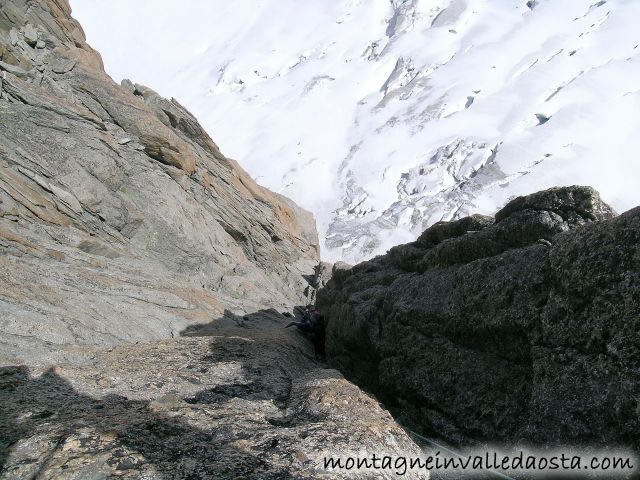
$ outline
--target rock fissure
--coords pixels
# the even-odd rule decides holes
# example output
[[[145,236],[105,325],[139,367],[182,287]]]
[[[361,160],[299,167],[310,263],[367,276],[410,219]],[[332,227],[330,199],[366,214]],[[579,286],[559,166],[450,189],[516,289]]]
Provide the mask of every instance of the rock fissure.
[[[148,88],[125,81],[117,86],[104,71],[99,54],[87,44],[81,27],[72,17],[68,0],[5,0],[0,9],[0,47],[2,78],[0,85],[0,293],[0,385],[0,478],[136,478],[163,479],[244,478],[248,479],[313,478],[341,479],[340,473],[323,470],[322,459],[330,450],[356,456],[361,450],[418,455],[418,447],[374,399],[318,359],[311,343],[297,331],[283,328],[291,319],[283,313],[311,303],[322,284],[317,231],[313,217],[288,199],[258,186],[235,161],[225,157],[193,116],[176,101],[164,99]],[[424,472],[407,478],[427,478]]]
[[[0,13],[0,227],[1,237],[0,314],[0,477],[15,478],[272,478],[340,478],[318,466],[325,454],[357,455],[364,451],[395,455],[417,455],[421,450],[369,392],[377,395],[404,426],[456,446],[486,441],[543,445],[623,445],[638,448],[640,293],[640,208],[617,216],[592,188],[557,188],[512,200],[492,218],[479,215],[431,226],[416,241],[356,266],[330,265],[320,264],[314,218],[289,200],[257,185],[234,161],[225,157],[193,116],[178,103],[128,80],[117,86],[104,72],[100,56],[87,44],[66,0],[5,0]],[[321,361],[310,343],[295,330],[282,328],[291,320],[284,313],[315,302],[327,321],[325,342],[329,363],[360,384],[364,391]],[[460,181],[457,167],[446,171]],[[486,170],[486,161],[471,176]],[[419,192],[407,184],[406,193]]]

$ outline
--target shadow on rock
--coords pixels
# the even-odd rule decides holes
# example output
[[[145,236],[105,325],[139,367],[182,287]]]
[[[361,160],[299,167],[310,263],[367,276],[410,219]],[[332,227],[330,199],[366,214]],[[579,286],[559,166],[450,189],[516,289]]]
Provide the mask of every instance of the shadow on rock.
[[[258,479],[339,478],[336,472],[322,471],[322,458],[328,454],[355,455],[362,449],[393,454],[419,453],[416,446],[377,401],[316,360],[311,345],[300,333],[282,327],[290,320],[274,310],[267,310],[240,317],[230,312],[204,326],[183,332],[185,336],[160,342],[123,345],[106,350],[77,347],[80,352],[75,363],[41,370],[20,365],[0,368],[0,478],[104,478],[108,477],[174,479],[232,478]],[[406,478],[423,478],[423,473]]]
[[[272,337],[276,339],[295,337],[299,340],[304,339],[303,344],[309,341],[313,348],[316,360],[324,361],[325,349],[325,339],[324,318],[321,317],[316,327],[310,332],[295,328],[285,329],[293,321],[303,321],[304,311],[314,306],[294,306],[294,315],[289,317],[273,309],[267,309],[244,315],[238,315],[225,308],[223,316],[208,323],[189,326],[180,333],[181,336],[212,336],[219,335],[224,332],[242,336],[243,330],[259,330],[263,332],[262,337]],[[301,353],[308,356],[306,349],[302,348]]]
[[[98,478],[113,474],[137,478],[141,475],[170,479],[177,478],[295,478],[295,474],[283,466],[275,468],[262,459],[259,450],[273,450],[279,443],[264,432],[266,444],[257,440],[261,428],[250,430],[242,413],[255,416],[280,417],[280,409],[286,408],[291,390],[292,378],[303,375],[315,366],[310,347],[305,341],[288,332],[281,333],[283,317],[274,311],[261,312],[242,318],[227,311],[223,317],[200,328],[189,329],[184,335],[207,336],[191,343],[169,342],[121,347],[105,353],[91,368],[53,367],[35,377],[25,365],[0,368],[0,439],[0,478],[29,477],[48,471],[83,473]],[[213,407],[223,419],[206,421]],[[87,393],[80,393],[73,384],[85,387],[91,382]],[[248,446],[243,449],[233,445],[244,441]],[[267,423],[262,427],[273,430],[274,423]],[[209,389],[200,389],[208,383],[216,386]],[[106,391],[120,392],[99,397]],[[139,359],[130,351],[137,348]]]
[[[249,478],[295,478],[294,474],[283,467],[278,471],[266,471],[266,463],[257,456],[235,448],[232,442],[220,441],[233,436],[229,431],[199,428],[182,416],[170,411],[165,413],[155,411],[150,401],[130,400],[123,396],[110,395],[97,399],[79,393],[52,368],[38,377],[30,377],[27,367],[8,367],[0,369],[0,395],[2,406],[0,417],[0,427],[3,433],[0,442],[0,470],[3,478],[34,478],[43,471],[57,471],[62,477],[65,471],[90,475],[94,478],[105,478],[109,475],[137,478],[143,475],[150,475],[154,478],[219,478],[245,475]]]

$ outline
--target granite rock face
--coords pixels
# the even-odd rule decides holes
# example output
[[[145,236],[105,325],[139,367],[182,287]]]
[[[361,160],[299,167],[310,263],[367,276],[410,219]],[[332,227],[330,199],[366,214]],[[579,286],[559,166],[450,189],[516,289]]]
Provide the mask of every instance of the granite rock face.
[[[316,362],[310,344],[296,333],[282,328],[285,318],[276,311],[262,311],[242,318],[230,313],[203,328],[190,328],[182,338],[135,345],[125,344],[107,350],[78,346],[76,361],[54,366],[0,366],[0,479],[46,478],[217,479],[345,479],[344,472],[324,469],[324,457],[358,455],[364,452],[418,455],[419,450],[378,402],[344,379],[341,374]],[[397,478],[385,470],[377,475],[361,473],[346,478]],[[409,471],[404,478],[428,478],[428,472]]]
[[[512,201],[494,217],[477,216],[437,224],[425,231],[416,242],[392,248],[388,254],[335,273],[325,289],[318,293],[318,305],[328,319],[326,349],[331,363],[350,378],[374,391],[401,420],[426,435],[462,445],[477,442],[530,443],[542,445],[638,446],[640,414],[640,208],[617,216],[590,187],[569,187],[548,190]]]
[[[281,313],[312,302],[329,269],[320,263],[314,217],[286,198],[260,187],[232,160],[224,156],[192,115],[176,101],[164,99],[148,88],[129,81],[117,86],[104,72],[100,56],[87,45],[80,25],[72,18],[67,0],[2,0],[0,14],[0,479],[37,478],[64,479],[78,478],[221,479],[343,478],[343,472],[323,469],[323,456],[363,454],[416,455],[420,450],[377,402],[315,358],[313,347],[299,332],[282,328],[291,320]],[[408,478],[428,478],[428,472],[410,472]],[[377,477],[391,478],[388,470]]]
[[[0,12],[0,295],[0,359],[6,362],[62,357],[65,344],[105,345],[168,338],[190,325],[220,317],[226,309],[240,314],[270,307],[283,311],[309,302],[315,291],[308,283],[319,260],[314,218],[290,201],[259,186],[234,161],[225,157],[192,115],[176,101],[164,99],[148,88],[125,81],[120,87],[104,72],[100,56],[87,45],[81,27],[71,16],[66,0],[35,2],[12,0],[3,2]]]

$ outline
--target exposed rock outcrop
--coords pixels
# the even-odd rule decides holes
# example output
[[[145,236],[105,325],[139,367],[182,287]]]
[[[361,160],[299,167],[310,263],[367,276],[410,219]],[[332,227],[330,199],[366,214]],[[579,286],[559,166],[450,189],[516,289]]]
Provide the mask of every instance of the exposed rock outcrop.
[[[328,320],[326,347],[331,364],[379,395],[402,420],[425,434],[459,444],[471,444],[475,441],[575,445],[639,447],[640,399],[640,207],[617,217],[594,190],[582,186],[548,190],[512,201],[493,217],[475,216],[432,226],[416,242],[392,248],[388,254],[335,273],[325,289],[318,294],[318,304]]]
[[[80,25],[71,18],[67,0],[2,0],[0,16],[0,478],[244,478],[248,479],[339,478],[342,472],[323,470],[323,456],[364,453],[417,455],[417,447],[375,400],[315,359],[311,345],[298,332],[282,328],[290,320],[278,313],[311,302],[327,268],[318,266],[318,241],[313,217],[287,199],[258,186],[233,160],[224,157],[193,116],[176,101],[164,99],[148,88],[126,81],[117,86],[104,72],[100,56],[87,45]],[[410,472],[409,478],[427,478],[427,472]]]
[[[229,314],[203,329],[191,329],[184,338],[137,345],[122,345],[106,351],[77,346],[77,361],[54,367],[0,367],[0,478],[33,478],[36,473],[42,478],[87,478],[232,479],[273,479],[344,478],[344,472],[323,470],[325,456],[348,456],[370,452],[418,455],[418,449],[376,401],[345,380],[337,371],[325,369],[315,361],[309,343],[282,327],[283,316],[266,310],[244,318]],[[407,478],[428,478],[427,472],[408,472]],[[375,478],[395,478],[389,471]],[[364,474],[348,478],[373,478]]]
[[[259,186],[232,160],[224,157],[193,116],[176,101],[164,99],[148,88],[127,82],[117,86],[103,70],[100,56],[86,44],[81,27],[71,17],[67,0],[32,2],[14,0],[3,2],[0,17],[1,72],[0,123],[0,304],[4,319],[0,326],[0,358],[24,360],[42,356],[59,358],[61,344],[111,345],[123,342],[168,338],[194,322],[205,322],[221,316],[225,308],[237,313],[252,312],[269,306],[283,310],[305,303],[315,294],[308,281],[318,263],[318,241],[313,217],[286,199]]]

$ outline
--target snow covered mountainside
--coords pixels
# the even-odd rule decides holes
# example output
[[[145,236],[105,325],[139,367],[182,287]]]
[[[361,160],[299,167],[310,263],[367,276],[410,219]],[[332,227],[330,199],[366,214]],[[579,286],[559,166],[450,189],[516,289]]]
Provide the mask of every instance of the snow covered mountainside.
[[[176,98],[193,112],[226,154],[236,158],[261,184],[286,195],[315,213],[323,240],[324,259],[358,261],[381,253],[394,244],[410,241],[432,223],[478,212],[492,213],[511,197],[556,185],[585,184],[597,187],[606,201],[622,212],[639,202],[640,153],[640,0],[625,0],[205,0],[185,2],[174,0],[113,0],[106,2],[71,0],[75,16],[85,28],[89,42],[102,52],[107,71],[117,80],[127,77]]]

